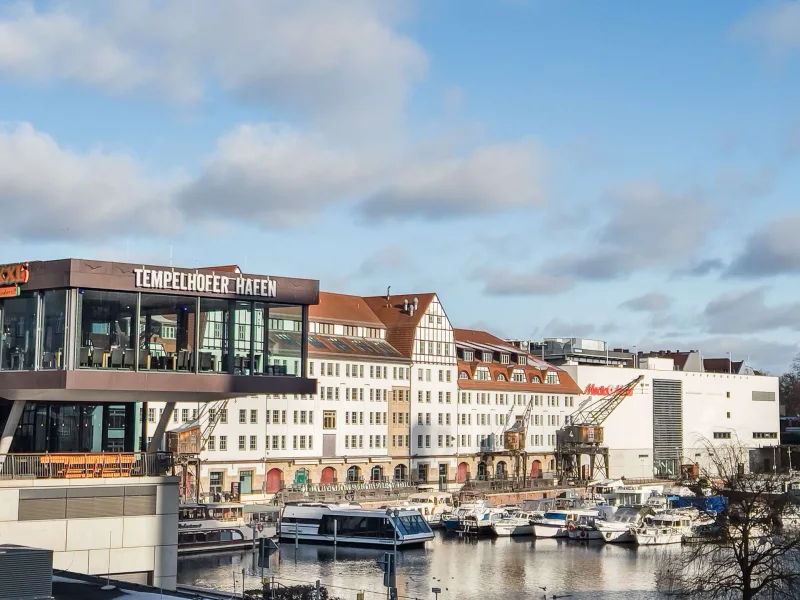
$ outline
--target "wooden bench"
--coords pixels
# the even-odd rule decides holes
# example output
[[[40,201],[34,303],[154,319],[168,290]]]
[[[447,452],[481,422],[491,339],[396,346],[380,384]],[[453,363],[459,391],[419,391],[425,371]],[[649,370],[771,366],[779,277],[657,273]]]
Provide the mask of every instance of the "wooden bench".
[[[42,455],[39,459],[40,464],[49,466],[50,472],[50,477],[63,478],[129,477],[136,463],[135,454],[114,454],[50,454]]]

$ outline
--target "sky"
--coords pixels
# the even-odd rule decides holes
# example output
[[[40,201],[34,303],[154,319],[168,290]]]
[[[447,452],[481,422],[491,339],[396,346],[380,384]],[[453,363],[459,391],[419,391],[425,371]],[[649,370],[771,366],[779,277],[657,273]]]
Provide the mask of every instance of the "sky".
[[[189,267],[237,263],[245,272],[319,279],[322,290],[365,295],[436,292],[454,326],[485,329],[503,338],[591,337],[636,350],[699,349],[706,356],[731,354],[775,375],[785,371],[800,346],[800,0],[625,2],[614,0],[181,0],[60,2],[0,0],[0,202],[5,230],[2,262],[76,257]]]

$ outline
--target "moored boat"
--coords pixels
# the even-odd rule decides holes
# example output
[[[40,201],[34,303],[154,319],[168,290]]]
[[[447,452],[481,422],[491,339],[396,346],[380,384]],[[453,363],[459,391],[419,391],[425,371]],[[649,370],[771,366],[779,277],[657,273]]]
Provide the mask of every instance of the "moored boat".
[[[595,528],[595,523],[598,519],[598,517],[586,515],[581,515],[577,520],[568,524],[568,537],[570,540],[583,541],[598,540],[602,539],[602,534]]]
[[[648,507],[620,507],[610,520],[599,520],[595,522],[595,526],[604,541],[611,543],[632,543],[636,541],[633,533],[633,529],[641,525],[643,518],[654,511]]]
[[[190,503],[180,505],[178,525],[178,553],[182,554],[234,550],[252,546],[254,538],[262,537],[257,524],[250,526],[244,520],[244,505],[239,503]]]
[[[433,539],[434,535],[428,523],[417,510],[404,508],[386,509],[372,509],[355,506],[346,506],[311,503],[291,503],[284,506],[279,527],[279,537],[283,540],[295,540],[306,543],[351,545],[356,546],[405,547],[421,545]]]
[[[462,521],[467,517],[482,513],[493,507],[491,502],[485,499],[462,504],[452,512],[443,515],[440,520],[443,527],[450,532],[454,532],[458,530]]]
[[[549,538],[568,537],[568,528],[569,524],[576,521],[581,515],[598,516],[599,510],[581,509],[570,509],[568,510],[553,510],[546,512],[541,519],[533,523],[535,536],[538,538]]]
[[[692,536],[691,520],[689,516],[665,512],[658,514],[650,515],[646,517],[641,525],[633,530],[634,537],[637,545],[661,545],[681,543],[684,536]]]
[[[499,519],[492,523],[492,528],[495,534],[499,537],[524,536],[533,534],[533,523],[532,525],[533,514],[521,511],[511,515],[509,518]]]

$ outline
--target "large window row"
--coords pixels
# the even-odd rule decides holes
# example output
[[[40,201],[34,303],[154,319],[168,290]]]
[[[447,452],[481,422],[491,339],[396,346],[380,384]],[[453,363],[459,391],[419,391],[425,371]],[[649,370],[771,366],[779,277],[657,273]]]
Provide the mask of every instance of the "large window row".
[[[208,373],[227,373],[246,375],[304,376],[305,320],[304,307],[224,299],[80,289],[35,292],[4,300],[0,306],[0,319],[2,323],[2,343],[0,347],[0,370],[41,370],[71,368]],[[74,325],[69,317],[74,314]]]

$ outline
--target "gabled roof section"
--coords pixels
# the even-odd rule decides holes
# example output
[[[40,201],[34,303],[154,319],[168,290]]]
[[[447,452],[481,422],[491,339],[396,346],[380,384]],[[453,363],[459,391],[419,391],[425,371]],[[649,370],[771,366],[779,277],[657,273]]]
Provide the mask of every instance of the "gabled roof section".
[[[315,334],[310,334],[308,344],[309,356],[319,358],[330,358],[339,357],[368,359],[406,362],[405,358],[397,350],[384,340],[341,337]]]
[[[207,270],[225,272],[238,273],[236,274],[243,273],[238,265],[222,265],[220,266],[201,267],[202,269]]]
[[[309,319],[313,321],[319,321],[355,324],[383,328],[384,324],[373,311],[366,300],[359,296],[325,292],[319,291],[319,304],[309,306]]]
[[[388,299],[384,296],[374,297],[365,297],[364,299],[375,314],[386,327],[387,331],[386,339],[393,346],[405,357],[412,358],[414,346],[415,331],[428,307],[436,296],[434,293],[424,293],[421,294],[391,295]],[[416,298],[419,306],[413,312],[405,309],[406,300],[410,307]]]

